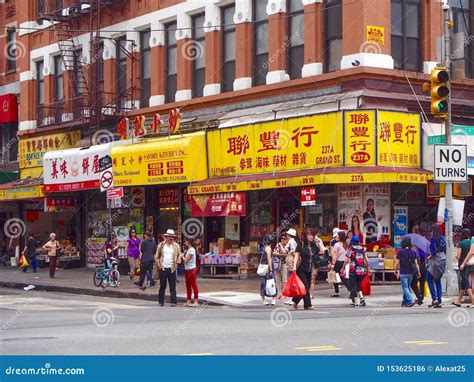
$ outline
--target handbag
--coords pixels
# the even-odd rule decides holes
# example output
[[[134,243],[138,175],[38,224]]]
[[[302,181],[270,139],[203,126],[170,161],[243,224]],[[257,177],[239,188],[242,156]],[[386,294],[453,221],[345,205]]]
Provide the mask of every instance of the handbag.
[[[257,275],[263,277],[265,277],[268,273],[269,269],[269,265],[267,264],[262,264],[260,263],[257,269]]]
[[[272,258],[273,262],[273,269],[274,271],[278,271],[281,270],[282,265],[282,261],[277,257],[274,257]]]
[[[328,265],[330,261],[330,259],[329,255],[326,251],[322,254],[317,253],[319,254],[312,255],[312,262],[315,268],[321,268]]]
[[[29,264],[25,256],[23,255],[21,255],[18,262],[18,265],[21,267],[27,268],[29,265]]]
[[[474,255],[473,255],[466,264],[466,266],[474,266]]]
[[[266,296],[271,297],[275,297],[277,293],[276,282],[275,284],[275,280],[273,277],[266,280],[265,288],[265,292]]]
[[[330,284],[335,284],[336,282],[336,277],[337,273],[334,271],[332,270],[328,272],[326,281]]]

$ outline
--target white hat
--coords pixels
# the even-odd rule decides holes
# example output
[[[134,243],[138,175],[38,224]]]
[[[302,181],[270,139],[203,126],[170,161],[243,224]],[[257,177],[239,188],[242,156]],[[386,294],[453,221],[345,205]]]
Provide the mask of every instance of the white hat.
[[[297,233],[295,229],[291,228],[287,231],[287,235],[294,237],[298,236],[297,235]]]
[[[168,229],[164,235],[165,236],[176,236],[175,231],[172,229]]]
[[[336,228],[333,229],[333,238],[335,238],[340,231],[343,231],[341,230],[340,229],[336,227]]]

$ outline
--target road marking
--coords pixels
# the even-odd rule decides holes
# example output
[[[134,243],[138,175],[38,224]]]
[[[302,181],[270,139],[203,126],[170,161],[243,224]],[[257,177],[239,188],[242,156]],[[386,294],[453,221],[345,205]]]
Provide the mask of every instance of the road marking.
[[[343,348],[339,348],[334,346],[310,346],[306,347],[298,347],[294,349],[297,350],[304,350],[312,352],[324,351],[328,351],[343,350]]]
[[[192,354],[182,354],[182,356],[207,356],[214,355],[214,353],[196,353]]]
[[[404,341],[405,344],[412,344],[420,346],[427,345],[433,345],[448,344],[448,342],[437,341],[429,340],[418,340],[416,341]]]

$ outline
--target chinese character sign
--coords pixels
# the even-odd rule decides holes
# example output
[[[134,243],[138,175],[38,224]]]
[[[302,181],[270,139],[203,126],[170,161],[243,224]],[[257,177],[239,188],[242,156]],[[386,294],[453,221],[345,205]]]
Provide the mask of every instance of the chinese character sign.
[[[319,168],[343,165],[343,125],[341,113],[330,113],[279,121],[266,122],[249,126],[215,130],[207,134],[210,172],[210,177],[218,177],[242,174],[248,174],[311,168]]]
[[[371,110],[356,110],[354,111],[349,111],[345,113],[345,161],[347,166],[375,165],[375,148],[376,144],[375,139],[375,111]]]
[[[378,150],[377,161],[378,165],[384,166],[407,167],[419,167],[421,162],[420,153],[420,141],[421,133],[420,116],[417,114],[412,114],[400,112],[378,111],[377,124],[378,122],[377,133]]]

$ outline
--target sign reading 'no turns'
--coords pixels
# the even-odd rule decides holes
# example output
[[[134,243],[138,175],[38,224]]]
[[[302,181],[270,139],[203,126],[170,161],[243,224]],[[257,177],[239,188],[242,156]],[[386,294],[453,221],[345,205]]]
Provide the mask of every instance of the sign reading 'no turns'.
[[[434,180],[437,183],[453,182],[464,183],[468,181],[467,170],[467,145],[435,145],[435,151]]]

